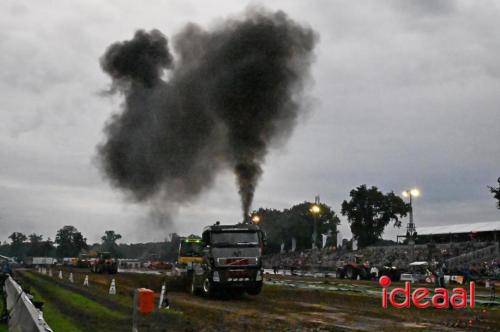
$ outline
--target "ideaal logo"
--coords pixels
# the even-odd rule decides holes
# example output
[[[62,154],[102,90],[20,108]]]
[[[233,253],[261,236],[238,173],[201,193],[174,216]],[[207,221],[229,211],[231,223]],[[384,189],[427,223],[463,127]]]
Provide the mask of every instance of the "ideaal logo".
[[[395,288],[390,291],[389,296],[389,301],[392,306],[396,308],[409,308],[411,303],[418,308],[425,308],[432,305],[436,308],[448,308],[450,305],[455,308],[465,308],[469,302],[469,308],[474,308],[475,288],[475,282],[469,282],[469,295],[464,288],[454,288],[451,293],[451,298],[449,291],[444,288],[436,288],[430,300],[424,300],[430,293],[429,289],[423,287],[417,288],[412,292],[410,286],[410,282],[406,281],[404,288]],[[391,283],[391,279],[387,276],[381,276],[378,283],[383,287],[382,292],[382,307],[387,309],[388,303],[387,288]],[[400,293],[405,299],[401,302],[396,301],[396,297]],[[467,297],[469,297],[469,301],[467,301]]]

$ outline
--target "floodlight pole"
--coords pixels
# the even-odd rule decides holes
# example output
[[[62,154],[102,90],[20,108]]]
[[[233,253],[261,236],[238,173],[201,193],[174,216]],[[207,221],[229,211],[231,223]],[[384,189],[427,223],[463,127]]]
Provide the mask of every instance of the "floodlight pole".
[[[410,211],[408,228],[408,232],[411,239],[414,239],[414,235],[416,232],[416,228],[414,223],[413,214],[412,195],[410,190],[409,192],[409,197]]]
[[[318,194],[316,197],[315,195],[315,202],[312,208],[311,207],[311,212],[313,215],[313,225],[312,244],[312,249],[316,249],[317,247],[317,215],[319,212],[319,210],[320,198]]]
[[[407,236],[409,248],[409,256],[411,262],[415,259],[415,255],[414,251],[415,247],[415,242],[416,228],[414,222],[413,213],[413,209],[412,200],[413,194],[412,192],[414,189],[410,190],[406,190],[403,192],[404,196],[410,197],[409,198],[410,211],[409,219],[409,223],[407,227]],[[417,197],[419,193],[418,190],[415,190]]]

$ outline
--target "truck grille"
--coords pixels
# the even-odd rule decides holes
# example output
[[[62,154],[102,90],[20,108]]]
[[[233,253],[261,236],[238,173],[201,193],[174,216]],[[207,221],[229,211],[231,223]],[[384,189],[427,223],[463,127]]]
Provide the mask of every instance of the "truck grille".
[[[227,257],[223,258],[217,258],[217,261],[218,265],[223,266],[242,266],[257,265],[258,261],[259,260],[255,257]]]

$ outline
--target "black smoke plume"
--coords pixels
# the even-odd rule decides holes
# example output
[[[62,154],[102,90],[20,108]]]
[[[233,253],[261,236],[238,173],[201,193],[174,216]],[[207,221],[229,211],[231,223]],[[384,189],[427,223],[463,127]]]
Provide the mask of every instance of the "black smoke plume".
[[[271,13],[258,8],[247,11],[242,18],[228,20],[207,31],[195,24],[188,24],[173,40],[174,57],[170,51],[167,39],[160,31],[137,31],[132,40],[113,43],[101,58],[101,67],[112,79],[112,92],[124,94],[123,110],[111,118],[105,128],[105,141],[97,148],[102,168],[114,186],[125,190],[136,201],[145,201],[159,197],[169,203],[179,204],[191,200],[211,186],[217,173],[226,168],[232,169],[237,179],[244,217],[248,216],[256,187],[262,172],[262,165],[271,143],[290,134],[297,119],[304,82],[308,77],[316,35],[312,29],[294,22],[281,11]]]

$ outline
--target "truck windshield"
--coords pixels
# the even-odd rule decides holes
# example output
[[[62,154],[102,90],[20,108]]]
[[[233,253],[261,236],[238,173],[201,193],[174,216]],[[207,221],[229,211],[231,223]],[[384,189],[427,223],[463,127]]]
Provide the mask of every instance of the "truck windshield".
[[[212,239],[211,241],[213,246],[221,246],[242,245],[259,245],[259,237],[257,232],[213,232],[212,235]]]
[[[190,257],[197,257],[201,256],[202,248],[202,243],[198,241],[194,242],[190,242],[186,241],[185,242],[181,242],[181,246],[179,255],[181,256]]]

